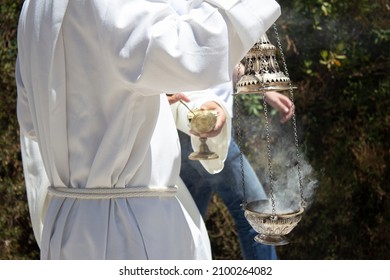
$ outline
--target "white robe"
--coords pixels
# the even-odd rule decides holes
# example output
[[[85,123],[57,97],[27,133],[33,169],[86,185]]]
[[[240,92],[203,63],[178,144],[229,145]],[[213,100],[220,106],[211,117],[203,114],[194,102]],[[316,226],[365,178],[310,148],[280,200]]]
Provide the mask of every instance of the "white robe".
[[[124,198],[87,200],[46,196],[48,186],[72,188],[130,188],[134,187],[163,188],[177,185],[180,166],[180,148],[174,120],[164,92],[195,91],[228,81],[234,66],[280,15],[279,5],[273,0],[257,0],[159,1],[129,0],[54,1],[50,0],[32,1],[26,0],[21,13],[18,30],[18,56],[16,76],[18,89],[18,117],[23,142],[25,137],[37,145],[33,153],[38,153],[45,167],[28,168],[30,153],[24,151],[26,186],[37,185],[38,191],[29,191],[29,204],[42,259],[194,259],[210,258],[199,229],[177,197]],[[36,178],[42,170],[47,176],[47,181]]]

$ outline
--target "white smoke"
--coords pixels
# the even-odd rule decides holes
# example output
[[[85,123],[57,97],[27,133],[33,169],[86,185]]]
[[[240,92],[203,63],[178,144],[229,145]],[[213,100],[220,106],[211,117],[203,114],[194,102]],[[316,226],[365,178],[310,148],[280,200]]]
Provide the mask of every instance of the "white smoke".
[[[280,124],[278,115],[269,118],[269,130],[271,157],[271,166],[273,173],[273,192],[275,211],[277,213],[291,213],[298,209],[303,197],[307,209],[313,201],[313,197],[318,184],[313,167],[307,162],[298,138],[298,151],[296,146],[292,121],[286,124]],[[271,194],[271,187],[269,173],[269,168],[267,150],[267,140],[264,114],[259,117],[242,117],[241,124],[242,136],[241,147],[244,142],[246,146],[242,147],[243,152],[248,155],[248,160],[250,161],[269,197],[269,201],[260,206],[263,213],[272,213]],[[298,170],[298,161],[297,150],[299,157],[299,173]],[[297,131],[297,136],[301,136],[301,132]]]

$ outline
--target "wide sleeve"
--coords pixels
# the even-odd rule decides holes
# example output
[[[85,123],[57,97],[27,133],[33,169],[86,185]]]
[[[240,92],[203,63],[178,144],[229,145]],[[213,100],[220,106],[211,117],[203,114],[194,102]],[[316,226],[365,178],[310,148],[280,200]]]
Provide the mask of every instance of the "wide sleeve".
[[[188,1],[186,8],[173,6],[174,1],[117,0],[108,3],[107,7],[96,10],[96,15],[103,18],[101,27],[103,41],[107,46],[109,62],[105,67],[112,67],[112,74],[133,89],[137,87],[142,94],[154,94],[162,92],[173,92],[197,90],[201,88],[205,89],[230,80],[233,68],[258,39],[272,24],[278,17],[280,13],[280,6],[273,0],[222,0]]]
[[[33,230],[38,246],[41,246],[41,238],[47,202],[46,197],[48,188],[50,184],[48,177],[45,170],[38,143],[30,137],[27,137],[22,131],[20,135],[21,152],[23,165],[25,184],[31,220]]]
[[[17,115],[20,128],[23,134],[31,138],[36,139],[36,133],[34,129],[33,123],[29,106],[28,98],[27,94],[22,78],[20,68],[19,60],[17,58],[15,68],[15,76],[17,88]]]
[[[227,117],[226,122],[220,134],[214,137],[207,138],[207,144],[212,151],[218,154],[219,158],[210,160],[201,160],[200,162],[205,169],[211,174],[219,173],[223,168],[226,159],[231,138],[231,117],[224,101],[214,94],[213,95],[213,88],[204,91],[188,92],[184,93],[191,99],[185,106],[179,102],[174,103],[171,107],[175,122],[178,129],[191,137],[191,142],[193,150],[195,151],[199,150],[200,141],[198,137],[189,133],[190,128],[187,116],[189,109],[194,110],[192,109],[200,108],[205,102],[214,101],[218,103],[224,110]]]

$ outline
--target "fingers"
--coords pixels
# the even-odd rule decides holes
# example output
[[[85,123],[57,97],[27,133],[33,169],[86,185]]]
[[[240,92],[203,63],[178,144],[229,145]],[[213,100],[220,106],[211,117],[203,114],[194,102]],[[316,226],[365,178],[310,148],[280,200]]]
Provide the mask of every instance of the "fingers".
[[[287,121],[293,116],[294,112],[294,106],[291,100],[286,96],[275,91],[271,91],[267,93],[266,94],[266,100],[268,104],[269,104],[275,109],[279,111],[281,117],[280,121],[281,123],[285,123]]]
[[[287,111],[289,112],[284,113],[281,113],[281,117],[280,122],[283,123],[288,122],[286,121],[290,120],[294,113],[295,109],[294,110],[294,105],[291,105],[291,108]]]
[[[280,122],[283,123],[287,122],[293,116],[294,112],[294,106],[290,99],[287,97],[283,95],[282,94],[279,100],[281,104],[280,108],[282,109],[280,111],[279,109],[280,115],[281,117]]]
[[[212,101],[203,104],[201,107],[202,110],[208,110],[213,111],[216,113],[217,117],[216,123],[214,126],[213,130],[210,131],[206,133],[198,134],[191,131],[189,132],[191,133],[198,136],[203,137],[214,137],[220,134],[226,122],[226,118],[227,118],[226,114],[222,107],[216,102]]]
[[[203,137],[207,138],[214,137],[220,134],[225,124],[226,120],[226,118],[219,115],[218,114],[216,123],[213,129],[210,131],[206,133],[198,133],[192,130],[190,130],[190,133],[194,135],[199,137]]]
[[[207,137],[214,137],[220,134],[224,125],[226,121],[226,118],[221,116],[221,114],[218,114],[216,123],[212,131],[211,131],[207,133]]]
[[[174,94],[167,94],[168,101],[170,105],[171,105],[181,100],[187,102],[191,101],[190,100],[184,93],[178,93]]]
[[[202,110],[203,108],[207,108],[207,110],[213,110],[215,111],[217,115],[217,119],[216,123],[212,132],[213,134],[215,131],[215,136],[220,133],[220,132],[226,121],[226,116],[225,112],[219,104],[215,102],[208,102],[204,104],[206,106],[202,106]],[[212,137],[214,136],[209,136]]]

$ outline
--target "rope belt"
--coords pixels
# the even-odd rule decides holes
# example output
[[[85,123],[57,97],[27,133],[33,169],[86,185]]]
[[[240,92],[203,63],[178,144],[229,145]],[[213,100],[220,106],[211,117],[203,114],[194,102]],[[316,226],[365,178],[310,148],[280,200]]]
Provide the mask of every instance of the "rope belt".
[[[177,192],[177,186],[171,186],[173,187],[155,188],[140,187],[120,188],[85,188],[87,189],[60,187],[48,187],[48,194],[53,196],[65,198],[84,199],[104,199],[119,198],[142,197],[170,197],[175,196]]]

